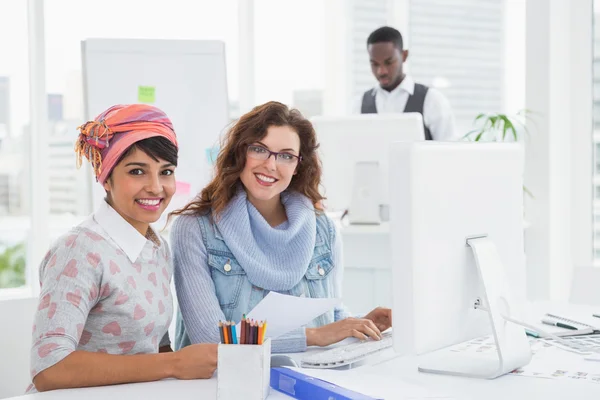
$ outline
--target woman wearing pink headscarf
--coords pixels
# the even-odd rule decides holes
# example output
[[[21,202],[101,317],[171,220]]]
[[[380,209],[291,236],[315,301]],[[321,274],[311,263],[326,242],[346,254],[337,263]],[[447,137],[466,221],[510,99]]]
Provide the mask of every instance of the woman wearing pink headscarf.
[[[147,105],[116,105],[101,114],[96,119],[81,126],[75,148],[80,166],[83,155],[89,160],[98,181],[106,190],[106,198],[95,213],[56,242],[42,261],[39,272],[41,289],[39,305],[36,313],[31,353],[31,370],[32,384],[28,391],[35,391],[149,381],[172,377],[182,379],[209,378],[216,368],[217,354],[216,345],[202,344],[172,352],[167,331],[172,319],[173,307],[170,285],[172,274],[168,244],[148,225],[159,219],[175,192],[175,171],[178,154],[177,140],[171,122],[161,110]]]

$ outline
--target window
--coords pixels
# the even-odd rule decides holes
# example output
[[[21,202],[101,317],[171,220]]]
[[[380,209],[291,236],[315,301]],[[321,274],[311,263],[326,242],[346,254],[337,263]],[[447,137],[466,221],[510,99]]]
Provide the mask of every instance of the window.
[[[84,120],[82,77],[81,42],[89,38],[165,39],[198,40],[219,40],[225,43],[227,75],[230,104],[236,104],[238,96],[237,69],[238,17],[237,2],[193,2],[185,0],[174,0],[167,3],[157,0],[133,0],[129,1],[111,0],[95,1],[63,0],[45,1],[46,82],[48,94],[49,135],[48,140],[48,168],[51,235],[51,241],[92,212],[89,196],[89,182],[96,184],[83,170],[77,170],[73,148],[77,133],[76,129]],[[77,18],[65,17],[76,14]]]
[[[254,2],[255,60],[256,93],[255,98],[256,105],[273,100],[296,107],[308,117],[322,114],[326,57],[325,50],[325,2],[318,0],[306,0],[299,2],[287,0],[263,0]]]
[[[28,186],[30,182],[28,168],[29,83],[27,14],[27,2],[16,0],[0,1],[0,53],[2,57],[0,64],[0,289],[24,286],[26,282],[26,256],[28,231],[30,224]]]

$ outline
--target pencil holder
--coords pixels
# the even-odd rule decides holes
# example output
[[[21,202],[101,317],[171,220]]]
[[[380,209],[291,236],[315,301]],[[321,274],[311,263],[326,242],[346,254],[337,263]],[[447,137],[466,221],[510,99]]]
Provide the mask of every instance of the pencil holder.
[[[241,399],[250,400],[265,400],[269,394],[270,386],[270,372],[271,340],[267,338],[262,345],[250,345],[222,344],[218,345],[217,399],[222,400],[237,400]]]

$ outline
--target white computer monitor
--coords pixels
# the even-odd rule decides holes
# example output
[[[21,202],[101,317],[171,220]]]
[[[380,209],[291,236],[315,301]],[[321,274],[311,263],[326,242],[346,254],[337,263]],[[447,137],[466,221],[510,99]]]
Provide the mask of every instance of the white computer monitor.
[[[524,328],[505,321],[502,315],[520,319],[519,307],[525,300],[525,263],[523,233],[523,152],[520,144],[481,143],[467,142],[446,143],[429,141],[420,143],[395,143],[391,146],[390,185],[391,190],[390,223],[392,258],[394,349],[403,354],[425,354],[419,370],[459,375],[492,378],[527,364],[531,357]],[[435,351],[492,333],[502,353],[498,360],[458,353],[441,360]],[[486,237],[474,248],[467,246],[467,240],[474,237]],[[494,314],[473,307],[478,299]]]
[[[410,142],[425,140],[422,115],[418,113],[406,113],[404,114],[386,115],[370,114],[336,117],[319,116],[311,119],[317,134],[318,141],[320,145],[319,152],[323,166],[322,185],[323,194],[326,198],[325,204],[328,211],[344,211],[350,209],[355,189],[355,172],[359,163],[366,168],[358,170],[362,174],[369,175],[375,169],[377,176],[365,183],[379,183],[374,185],[379,189],[377,194],[382,204],[389,204],[388,173],[388,168],[389,145],[395,141],[406,141]]]

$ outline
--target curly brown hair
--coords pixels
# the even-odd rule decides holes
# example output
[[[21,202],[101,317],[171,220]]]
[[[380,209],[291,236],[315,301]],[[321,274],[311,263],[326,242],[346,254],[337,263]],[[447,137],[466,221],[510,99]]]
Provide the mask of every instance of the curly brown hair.
[[[318,212],[322,211],[321,201],[325,198],[318,192],[321,179],[321,162],[317,153],[318,145],[315,131],[312,124],[296,109],[291,109],[281,103],[272,101],[256,107],[239,119],[226,134],[222,142],[215,166],[215,177],[200,193],[196,198],[181,209],[173,212],[169,216],[184,215],[205,215],[211,211],[217,215],[222,211],[234,196],[241,181],[240,176],[245,166],[247,147],[252,144],[263,139],[267,134],[268,128],[274,126],[288,126],[298,134],[300,141],[300,154],[302,161],[298,164],[296,172],[286,190],[299,192],[310,199]]]

